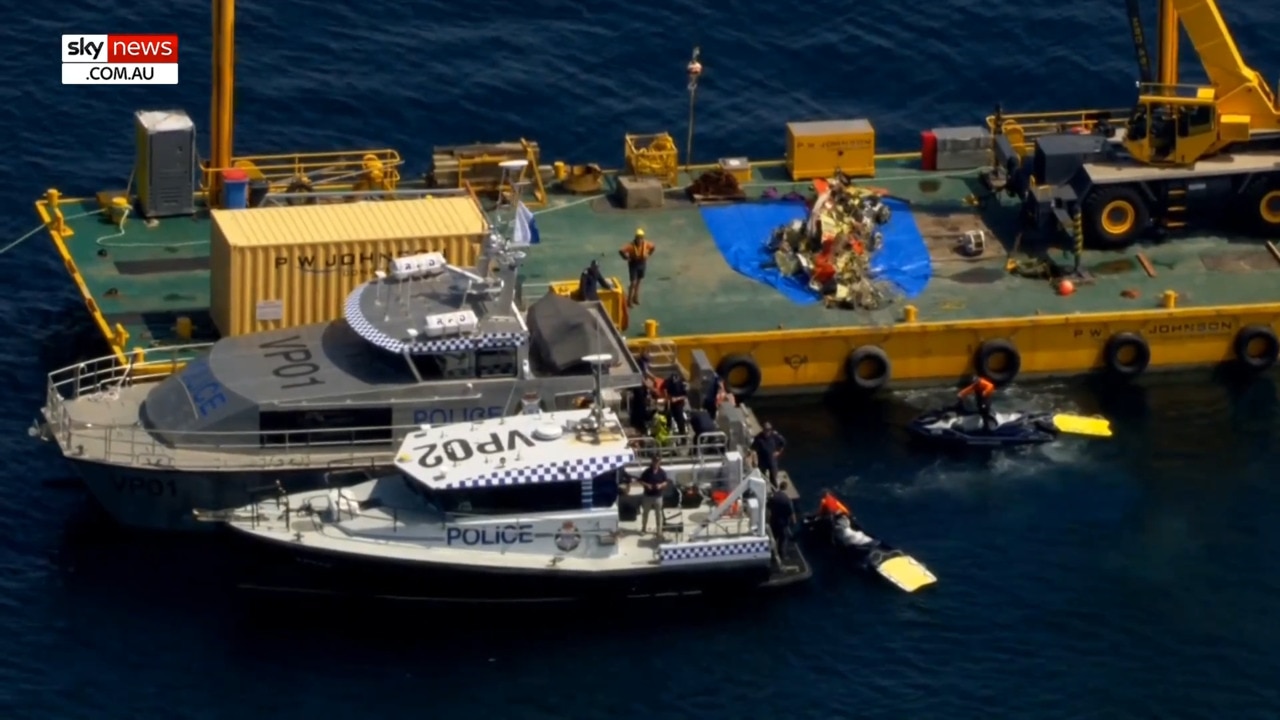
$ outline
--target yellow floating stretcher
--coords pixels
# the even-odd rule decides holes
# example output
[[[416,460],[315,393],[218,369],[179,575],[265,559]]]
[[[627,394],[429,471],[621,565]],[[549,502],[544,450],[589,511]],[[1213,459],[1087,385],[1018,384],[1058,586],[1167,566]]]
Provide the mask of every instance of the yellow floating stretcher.
[[[883,577],[904,591],[910,593],[937,583],[937,577],[922,564],[907,554],[899,554],[882,562],[875,566],[876,571]]]
[[[1106,418],[1063,414],[1055,414],[1052,419],[1054,425],[1059,432],[1084,436],[1108,438],[1113,435],[1110,423]]]

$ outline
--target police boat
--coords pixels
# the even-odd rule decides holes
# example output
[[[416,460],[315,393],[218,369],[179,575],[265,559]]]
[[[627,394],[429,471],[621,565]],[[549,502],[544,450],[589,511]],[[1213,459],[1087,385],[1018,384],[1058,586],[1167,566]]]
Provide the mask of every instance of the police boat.
[[[917,439],[934,445],[951,447],[992,448],[1025,446],[1053,442],[1063,433],[1098,437],[1111,437],[1110,422],[1103,418],[1046,412],[1018,412],[982,414],[950,407],[925,413],[914,420],[907,426],[908,432]]]
[[[517,292],[522,246],[492,233],[475,267],[452,266],[440,252],[399,257],[347,296],[343,318],[328,322],[224,338],[212,344],[178,349],[203,354],[176,373],[167,361],[122,368],[113,356],[56,371],[49,376],[43,418],[32,433],[56,444],[108,512],[125,526],[175,530],[206,528],[191,521],[192,508],[238,507],[250,501],[252,489],[279,481],[288,489],[319,487],[330,471],[390,465],[404,436],[425,423],[434,426],[514,414],[530,405],[551,410],[593,392],[592,372],[580,359],[591,353],[610,353],[615,359],[602,380],[616,403],[622,390],[643,384],[641,368],[600,302],[579,302],[550,293],[525,306]]]
[[[662,511],[661,531],[655,515],[646,534],[637,515],[641,490],[633,480],[647,465],[616,413],[596,402],[592,408],[532,414],[420,429],[406,437],[395,459],[395,470],[349,486],[292,493],[278,492],[233,511],[196,511],[196,518],[224,525],[252,547],[241,553],[241,587],[259,590],[442,602],[539,602],[741,594],[792,586],[811,576],[802,554],[787,552],[787,562],[780,560],[765,517],[766,478],[744,461],[744,448],[727,444],[730,437],[748,437],[739,413],[721,413],[719,431],[701,435],[694,443],[664,449],[663,468],[671,482]]]
[[[830,545],[861,569],[878,575],[905,592],[911,593],[937,583],[937,577],[920,562],[903,551],[870,535],[853,517],[845,514],[809,516],[804,519],[803,526],[807,533],[818,538],[826,538]]]

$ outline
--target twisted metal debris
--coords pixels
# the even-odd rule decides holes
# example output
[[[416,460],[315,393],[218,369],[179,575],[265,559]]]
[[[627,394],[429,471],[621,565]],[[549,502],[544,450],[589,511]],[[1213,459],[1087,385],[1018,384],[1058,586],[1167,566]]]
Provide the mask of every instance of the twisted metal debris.
[[[822,296],[827,306],[848,309],[876,310],[891,302],[889,286],[872,278],[870,267],[871,256],[882,244],[883,238],[879,228],[891,220],[891,210],[881,199],[881,191],[858,187],[837,178],[829,183],[814,182],[818,193],[806,222],[799,220],[775,230],[769,246],[777,266],[783,275],[807,279],[809,287]]]

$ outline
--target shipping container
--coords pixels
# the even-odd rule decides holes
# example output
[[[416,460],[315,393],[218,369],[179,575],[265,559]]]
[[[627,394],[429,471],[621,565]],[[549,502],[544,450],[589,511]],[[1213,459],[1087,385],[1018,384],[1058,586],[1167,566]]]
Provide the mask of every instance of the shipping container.
[[[875,173],[875,132],[869,121],[864,119],[788,123],[785,164],[793,180],[798,181],[820,178],[832,178],[837,169],[852,177],[873,177]]]
[[[490,228],[483,211],[474,198],[469,195],[404,200],[270,207],[212,211],[211,248],[211,312],[214,323],[224,337],[332,320],[341,316],[346,298],[356,286],[373,278],[376,270],[386,270],[391,258],[427,252],[442,252],[451,264],[473,267]]]

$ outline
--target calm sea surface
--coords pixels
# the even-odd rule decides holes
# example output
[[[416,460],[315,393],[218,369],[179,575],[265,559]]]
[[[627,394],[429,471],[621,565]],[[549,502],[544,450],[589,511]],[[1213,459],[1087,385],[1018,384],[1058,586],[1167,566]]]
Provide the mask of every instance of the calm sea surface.
[[[44,367],[90,345],[84,314],[42,236],[0,258],[6,343],[0,349],[0,434],[9,470],[0,501],[0,711],[3,718],[327,718],[409,714],[433,718],[978,718],[1011,717],[1272,718],[1280,715],[1280,627],[1274,622],[1280,492],[1275,483],[1280,414],[1276,385],[1182,377],[1122,393],[1085,384],[1040,385],[1011,392],[1011,407],[1051,403],[1114,417],[1119,437],[1109,442],[1072,442],[984,463],[910,454],[896,426],[947,393],[910,393],[857,412],[815,402],[763,408],[791,440],[788,460],[804,492],[829,484],[848,496],[866,524],[923,559],[942,579],[933,591],[909,597],[820,562],[811,588],[751,613],[604,609],[570,618],[521,618],[508,612],[461,621],[436,611],[373,612],[359,608],[264,609],[223,589],[217,548],[201,541],[130,537],[111,530],[80,493],[45,486],[70,474],[50,447],[28,440],[24,429],[41,405]],[[912,148],[924,127],[971,124],[999,101],[1012,110],[1127,105],[1135,76],[1121,2],[1072,3],[779,3],[660,0],[649,6],[529,1],[378,3],[246,0],[240,3],[237,149],[243,153],[395,146],[424,170],[433,144],[533,137],[554,157],[617,164],[624,132],[684,131],[684,64],[694,43],[702,45],[707,73],[699,96],[697,157],[781,156],[786,121],[859,116],[872,118],[883,149]],[[11,3],[0,32],[1,240],[15,238],[35,225],[28,200],[49,187],[85,194],[123,182],[131,164],[134,108],[186,107],[204,129],[208,113],[208,10],[195,2],[91,3],[75,0],[52,7]],[[59,86],[57,41],[62,33],[175,32],[182,34],[182,85],[168,89]],[[1279,14],[1265,3],[1237,3],[1227,11],[1250,63],[1274,81],[1280,72]]]

